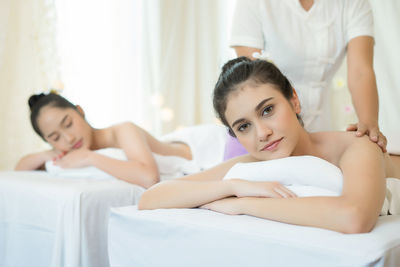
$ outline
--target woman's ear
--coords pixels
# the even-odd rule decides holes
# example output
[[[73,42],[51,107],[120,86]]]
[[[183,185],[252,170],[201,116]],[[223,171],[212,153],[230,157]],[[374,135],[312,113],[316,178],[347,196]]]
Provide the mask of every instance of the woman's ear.
[[[296,90],[293,88],[292,87],[293,91],[293,95],[291,101],[292,107],[293,105],[294,111],[297,113],[295,114],[300,114],[301,110],[301,107],[300,103]]]
[[[85,115],[84,111],[80,105],[76,105],[76,107],[78,112],[78,114],[79,112],[84,119]]]

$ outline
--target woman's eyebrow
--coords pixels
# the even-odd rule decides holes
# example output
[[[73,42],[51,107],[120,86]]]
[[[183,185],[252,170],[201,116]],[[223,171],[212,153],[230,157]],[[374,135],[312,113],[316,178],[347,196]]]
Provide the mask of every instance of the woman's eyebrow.
[[[243,118],[237,120],[232,124],[231,128],[232,128],[237,124],[242,122],[246,120]]]
[[[274,98],[272,97],[268,98],[267,98],[261,101],[255,108],[255,110],[256,112],[261,109],[264,105],[266,103],[272,100]],[[237,124],[242,122],[246,120],[243,118],[241,118],[237,120],[232,124],[231,128],[232,128]]]
[[[260,102],[255,108],[255,110],[256,112],[261,109],[266,102],[268,102],[274,98],[272,97],[265,99]]]

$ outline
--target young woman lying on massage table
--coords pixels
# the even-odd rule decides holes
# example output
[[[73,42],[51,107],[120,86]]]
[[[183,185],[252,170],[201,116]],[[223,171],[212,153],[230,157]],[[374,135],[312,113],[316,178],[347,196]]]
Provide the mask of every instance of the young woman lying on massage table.
[[[31,111],[31,122],[35,132],[51,145],[53,149],[28,155],[22,158],[16,166],[15,170],[34,170],[43,169],[46,161],[53,160],[56,165],[65,168],[77,168],[89,166],[93,166],[118,178],[147,188],[159,181],[159,171],[152,152],[162,155],[172,155],[191,160],[191,150],[188,145],[181,143],[169,143],[159,141],[144,130],[131,122],[127,122],[100,129],[92,128],[85,119],[84,112],[82,108],[71,103],[63,97],[55,93],[44,94],[32,95],[29,99],[29,104]],[[127,160],[117,160],[93,151],[108,147],[119,148],[125,152]]]
[[[381,148],[375,143],[370,141],[368,136],[358,137],[353,132],[324,132],[308,133],[303,127],[299,115],[301,108],[297,95],[286,77],[271,63],[261,60],[252,61],[242,57],[230,61],[224,66],[214,91],[214,107],[221,120],[246,149],[250,154],[232,159],[203,172],[170,181],[160,183],[150,188],[142,195],[138,208],[143,209],[172,208],[187,208],[198,207],[228,214],[245,214],[292,224],[324,228],[345,233],[358,233],[369,232],[374,227],[382,207],[386,192],[385,177],[400,177],[400,161],[398,157],[383,153]],[[223,178],[235,163],[262,161],[302,155],[309,155],[321,158],[339,167],[343,175],[343,184],[341,196],[299,197],[278,182],[258,182],[239,179],[223,180]]]

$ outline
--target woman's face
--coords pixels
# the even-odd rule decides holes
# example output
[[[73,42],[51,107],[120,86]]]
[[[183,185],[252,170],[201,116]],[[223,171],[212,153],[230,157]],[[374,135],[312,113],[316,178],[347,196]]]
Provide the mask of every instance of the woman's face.
[[[268,160],[286,157],[291,155],[297,145],[302,127],[296,117],[296,113],[300,113],[300,105],[296,94],[289,102],[272,84],[265,84],[257,85],[253,83],[247,82],[244,86],[229,95],[227,101],[227,107],[225,113],[226,120],[240,142],[252,156],[260,160]]]
[[[91,145],[92,137],[92,129],[88,123],[84,119],[82,109],[76,110],[69,108],[60,108],[52,106],[45,106],[40,111],[37,121],[38,126],[43,136],[47,142],[57,150],[61,152],[68,152],[74,149],[86,148],[89,149]]]

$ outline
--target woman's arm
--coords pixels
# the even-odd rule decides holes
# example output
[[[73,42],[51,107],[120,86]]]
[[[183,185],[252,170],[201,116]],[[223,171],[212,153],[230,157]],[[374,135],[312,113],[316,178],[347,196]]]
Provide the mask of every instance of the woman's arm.
[[[257,198],[253,197],[237,198],[229,198],[213,202],[203,206],[205,208],[230,214],[245,214],[292,224],[318,227],[346,233],[356,233],[369,232],[375,224],[382,206],[385,194],[385,187],[383,155],[378,146],[370,142],[366,137],[356,139],[354,144],[345,151],[340,160],[340,167],[343,171],[344,179],[342,196],[336,197],[317,197],[291,198],[285,199],[279,198]]]
[[[31,154],[25,156],[21,159],[20,159],[15,168],[16,171],[29,170],[44,170],[45,165],[44,167],[46,161],[53,160],[57,157],[62,155],[62,153],[59,153],[53,150],[47,150],[49,151],[45,151]]]
[[[205,171],[181,178],[163,182],[155,185],[142,194],[137,208],[142,209],[173,208],[193,208],[212,201],[234,195],[233,194],[233,189],[231,185],[231,181],[223,181],[222,179],[231,167],[242,159],[248,157],[247,155],[241,157],[235,158],[225,162]]]
[[[66,168],[76,168],[88,166],[93,166],[102,170],[110,174],[115,177],[128,182],[140,185],[141,186],[147,188],[159,181],[159,174],[157,165],[144,135],[140,128],[131,123],[124,123],[119,125],[113,126],[113,142],[118,147],[123,149],[128,159],[126,160],[120,160],[111,158],[107,156],[101,155],[93,151],[82,149],[74,150],[65,155],[62,159],[57,162],[57,165]]]
[[[357,130],[360,136],[364,134],[368,134],[371,140],[378,143],[384,152],[386,152],[386,139],[380,131],[378,124],[378,111],[379,107],[378,100],[378,95],[375,74],[373,68],[373,52],[374,38],[367,36],[361,36],[351,39],[348,45],[347,57],[348,71],[348,84],[357,115],[359,119],[359,123],[355,125],[351,125],[347,130]]]
[[[163,182],[155,185],[144,193],[139,202],[138,209],[145,209],[170,208],[191,208],[200,206],[213,201],[233,196],[287,197],[294,197],[294,194],[279,183],[275,182],[254,182],[237,179],[223,180],[222,179],[231,167],[238,162],[248,162],[252,161],[250,156],[246,155],[240,157],[234,158],[208,170],[182,178]]]

